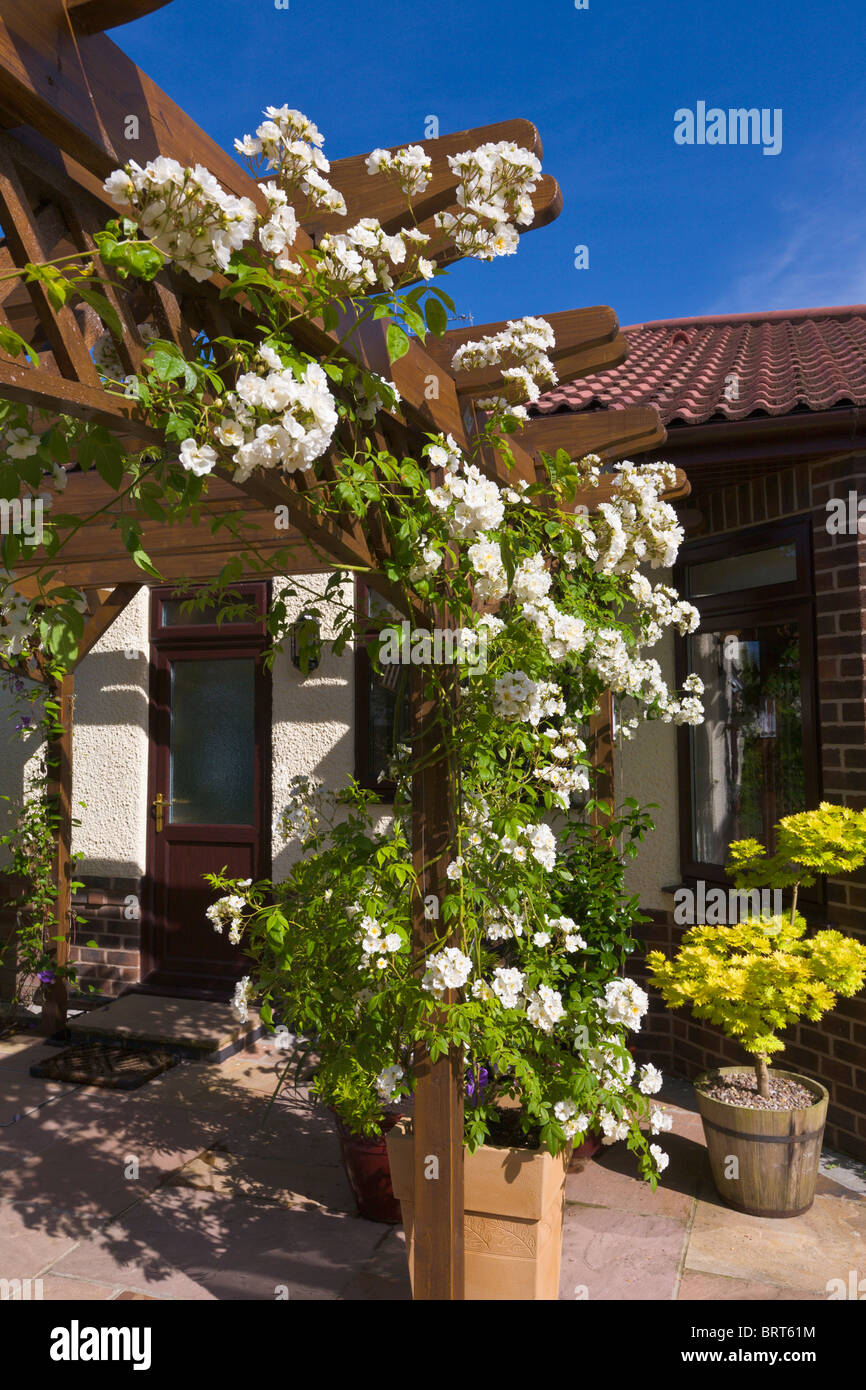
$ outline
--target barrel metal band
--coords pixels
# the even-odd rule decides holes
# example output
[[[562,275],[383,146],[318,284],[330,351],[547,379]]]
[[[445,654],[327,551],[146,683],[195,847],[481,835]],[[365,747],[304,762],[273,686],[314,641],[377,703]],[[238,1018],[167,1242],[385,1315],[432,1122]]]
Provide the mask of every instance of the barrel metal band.
[[[704,1124],[717,1132],[737,1139],[762,1142],[789,1144],[806,1141],[813,1138],[820,1138],[823,1132],[823,1127],[819,1130],[790,1135],[770,1135],[746,1133],[721,1126],[703,1116],[702,1117]]]

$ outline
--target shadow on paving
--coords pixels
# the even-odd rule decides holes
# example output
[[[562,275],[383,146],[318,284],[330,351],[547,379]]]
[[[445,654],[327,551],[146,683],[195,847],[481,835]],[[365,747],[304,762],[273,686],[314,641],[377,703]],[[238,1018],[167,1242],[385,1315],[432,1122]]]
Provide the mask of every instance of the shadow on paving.
[[[329,1114],[294,1091],[276,1101],[263,1125],[276,1070],[272,1055],[240,1054],[222,1067],[184,1062],[133,1093],[39,1081],[29,1076],[29,1064],[52,1051],[36,1038],[25,1047],[0,1047],[0,1276],[35,1277],[50,1267],[53,1274],[141,1289],[153,1296],[189,1298],[335,1298],[363,1274],[375,1250],[393,1235],[393,1228],[358,1219],[342,1166],[337,1138]],[[399,1265],[392,1251],[383,1268],[399,1282]]]

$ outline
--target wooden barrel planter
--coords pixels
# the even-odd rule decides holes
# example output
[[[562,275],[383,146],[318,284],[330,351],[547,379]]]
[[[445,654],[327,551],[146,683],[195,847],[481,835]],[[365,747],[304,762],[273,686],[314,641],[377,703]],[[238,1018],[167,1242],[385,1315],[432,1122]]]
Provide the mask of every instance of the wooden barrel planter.
[[[829,1095],[820,1083],[793,1073],[773,1070],[771,1076],[801,1084],[815,1096],[815,1103],[808,1108],[779,1110],[760,1109],[718,1101],[702,1093],[701,1085],[744,1071],[742,1066],[719,1068],[696,1079],[695,1085],[713,1178],[718,1192],[727,1205],[748,1214],[774,1218],[793,1217],[807,1212],[813,1203]]]

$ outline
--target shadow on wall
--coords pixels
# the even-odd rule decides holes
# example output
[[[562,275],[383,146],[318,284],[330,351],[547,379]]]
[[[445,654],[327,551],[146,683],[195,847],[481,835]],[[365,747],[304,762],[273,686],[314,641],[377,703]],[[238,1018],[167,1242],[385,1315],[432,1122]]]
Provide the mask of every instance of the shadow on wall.
[[[138,649],[129,657],[122,651],[91,652],[76,673],[74,716],[76,735],[74,747],[74,815],[82,821],[80,847],[91,852],[77,865],[76,876],[131,878],[139,876],[144,867],[135,857],[131,842],[136,837],[137,821],[145,815],[148,721],[148,656]],[[14,804],[0,801],[0,834],[9,829],[17,807],[27,793],[28,769],[44,743],[35,737],[24,740],[14,730],[14,701],[4,692],[0,694],[0,795],[11,797]],[[0,849],[0,865],[9,857]],[[100,822],[105,826],[102,837],[97,834]],[[94,838],[106,841],[96,848]]]
[[[280,755],[280,728],[274,728],[273,880],[279,882],[286,877],[291,867],[300,858],[300,844],[296,838],[286,843],[279,829],[279,822],[286,805],[288,784],[292,777],[303,773],[321,781],[328,788],[335,791],[344,787],[353,770],[354,758],[354,732],[343,725],[321,724],[315,726],[315,745],[325,750],[319,760],[311,765],[309,741],[304,735],[309,726],[302,724],[289,726],[287,731],[290,735],[286,752]],[[281,768],[277,761],[282,757],[285,761]]]

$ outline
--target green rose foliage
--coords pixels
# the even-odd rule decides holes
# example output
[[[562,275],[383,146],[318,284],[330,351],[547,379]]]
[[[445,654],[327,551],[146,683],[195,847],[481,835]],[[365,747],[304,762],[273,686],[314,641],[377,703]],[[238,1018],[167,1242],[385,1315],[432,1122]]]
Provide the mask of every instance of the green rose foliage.
[[[405,1079],[394,1087],[404,1098],[414,1086],[413,1055],[420,1044],[436,1059],[455,1046],[463,1051],[469,1071],[485,1066],[490,1084],[467,1100],[465,1138],[470,1149],[495,1139],[499,1103],[505,1097],[520,1098],[522,1127],[555,1154],[567,1141],[553,1107],[566,1100],[587,1117],[578,1139],[602,1110],[629,1125],[627,1140],[649,1181],[657,1180],[640,1123],[649,1113],[650,1099],[621,1079],[634,1068],[622,1034],[604,1018],[600,1002],[605,986],[637,944],[629,931],[641,921],[634,901],[623,893],[623,862],[607,837],[592,836],[582,825],[567,839],[554,874],[501,857],[472,879],[456,882],[438,919],[431,920],[431,953],[445,944],[462,901],[464,941],[480,976],[489,979],[496,966],[521,970],[526,995],[542,982],[559,990],[568,1012],[568,1030],[542,1031],[530,1021],[525,1007],[507,1007],[489,992],[476,998],[467,989],[444,1000],[423,987],[424,961],[412,956],[412,898],[415,891],[404,784],[399,782],[394,817],[383,824],[375,796],[355,785],[333,797],[314,792],[302,780],[290,817],[304,849],[283,883],[240,887],[221,875],[209,876],[214,889],[242,894],[252,909],[246,923],[243,945],[255,964],[256,990],[266,1025],[282,1024],[308,1040],[296,1048],[286,1070],[306,1075],[312,1062],[314,1095],[333,1108],[356,1133],[380,1133],[384,1099],[375,1081],[387,1067],[401,1066]],[[536,946],[533,932],[585,902],[580,928],[586,950],[563,953],[552,928],[549,945]],[[527,925],[521,936],[491,944],[483,931],[493,912],[497,918],[521,914]],[[632,844],[642,837],[648,820],[633,806],[610,826]],[[363,947],[373,931],[391,948],[368,957]],[[600,1048],[608,1048],[607,1063],[600,1063]]]

